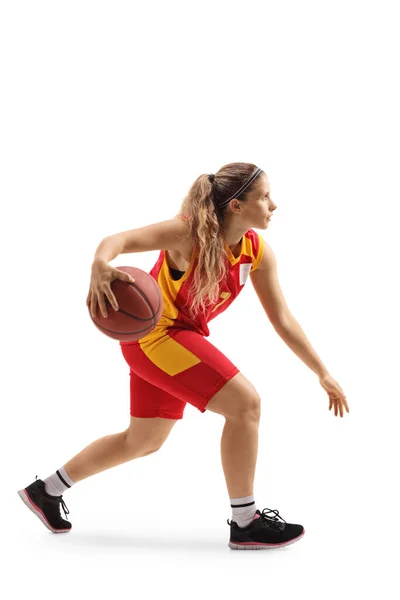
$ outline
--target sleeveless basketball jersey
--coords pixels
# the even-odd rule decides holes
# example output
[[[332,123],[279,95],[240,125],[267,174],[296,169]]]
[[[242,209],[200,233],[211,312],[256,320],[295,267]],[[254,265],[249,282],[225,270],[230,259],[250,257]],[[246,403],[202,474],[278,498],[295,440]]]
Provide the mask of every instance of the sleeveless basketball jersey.
[[[194,271],[197,265],[197,252],[193,249],[189,265],[183,276],[178,279],[172,277],[168,263],[165,250],[161,250],[158,259],[149,273],[158,284],[162,292],[164,306],[162,315],[154,330],[140,340],[141,345],[156,343],[164,335],[166,330],[181,328],[194,330],[204,336],[209,336],[208,322],[226,310],[243,288],[248,278],[249,273],[257,269],[261,261],[264,243],[262,236],[250,228],[241,239],[240,255],[236,258],[232,253],[229,246],[225,243],[225,250],[228,263],[227,277],[220,285],[218,299],[213,305],[208,306],[206,312],[200,312],[194,321],[190,315],[191,295],[189,289],[192,284]],[[121,346],[130,342],[120,342]],[[188,217],[181,216],[185,221]]]

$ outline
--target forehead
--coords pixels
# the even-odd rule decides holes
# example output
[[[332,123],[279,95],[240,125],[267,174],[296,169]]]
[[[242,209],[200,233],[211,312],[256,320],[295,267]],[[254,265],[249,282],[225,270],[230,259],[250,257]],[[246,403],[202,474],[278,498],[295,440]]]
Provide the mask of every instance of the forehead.
[[[261,196],[271,192],[271,189],[269,181],[266,175],[263,174],[263,176],[259,178],[258,184],[254,192],[254,196]]]

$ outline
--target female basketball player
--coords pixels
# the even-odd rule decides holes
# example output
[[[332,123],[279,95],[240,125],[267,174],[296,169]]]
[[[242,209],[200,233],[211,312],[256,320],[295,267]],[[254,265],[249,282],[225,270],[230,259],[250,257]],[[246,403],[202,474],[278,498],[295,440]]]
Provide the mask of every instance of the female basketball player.
[[[262,170],[249,163],[232,163],[224,166],[214,175],[202,175],[195,180],[174,219],[106,237],[97,248],[93,264],[87,303],[94,317],[98,305],[103,316],[107,317],[106,298],[114,311],[119,309],[110,285],[117,278],[133,282],[129,275],[107,264],[121,254],[160,249],[159,258],[150,272],[163,292],[164,310],[160,320],[150,334],[135,342],[120,342],[122,353],[130,368],[130,425],[125,431],[97,439],[44,481],[37,479],[18,493],[25,503],[52,532],[69,532],[71,523],[61,517],[60,505],[66,517],[69,512],[61,495],[78,481],[135,458],[148,455],[160,449],[176,422],[181,419],[187,402],[204,412],[208,410],[223,415],[225,420],[221,443],[221,458],[232,510],[229,546],[234,549],[258,549],[288,545],[300,539],[305,534],[302,525],[287,523],[275,509],[256,510],[253,487],[258,447],[258,432],[260,417],[260,397],[254,386],[229,359],[206,339],[209,335],[208,322],[227,309],[243,288],[249,276],[262,305],[275,330],[308,367],[316,373],[329,398],[329,409],[343,417],[343,407],[349,412],[345,395],[313,349],[286,305],[278,280],[274,253],[263,237],[251,228],[266,229],[276,206],[272,199],[268,178]]]

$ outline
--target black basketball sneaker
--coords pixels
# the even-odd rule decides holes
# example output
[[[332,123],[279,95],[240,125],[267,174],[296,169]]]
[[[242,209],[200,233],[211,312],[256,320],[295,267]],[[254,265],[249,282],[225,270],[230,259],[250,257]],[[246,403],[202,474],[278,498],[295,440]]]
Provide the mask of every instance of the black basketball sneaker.
[[[255,550],[282,547],[293,543],[302,538],[305,532],[302,525],[288,523],[279,515],[279,511],[266,508],[261,513],[258,509],[253,519],[246,527],[240,528],[235,521],[227,522],[231,529],[229,545],[230,549]],[[271,516],[267,513],[274,513],[275,516]]]
[[[70,531],[72,525],[68,520],[64,520],[61,515],[61,506],[67,519],[69,512],[62,497],[49,495],[46,491],[44,482],[36,476],[36,480],[26,488],[18,491],[19,495],[25,504],[42,522],[50,530],[55,533],[60,533]]]

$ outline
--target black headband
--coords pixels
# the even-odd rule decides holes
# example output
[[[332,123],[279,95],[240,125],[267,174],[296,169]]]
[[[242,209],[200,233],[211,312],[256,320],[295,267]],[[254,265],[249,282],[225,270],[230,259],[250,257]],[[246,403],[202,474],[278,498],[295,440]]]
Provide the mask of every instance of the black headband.
[[[242,186],[242,187],[229,198],[223,202],[224,203],[218,205],[218,209],[220,209],[224,207],[234,198],[238,196],[245,191],[256,178],[262,171],[261,167],[257,169],[251,176]],[[209,177],[210,181],[214,183],[214,175],[210,173]]]

